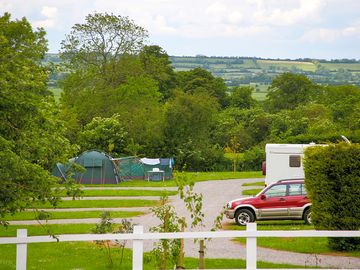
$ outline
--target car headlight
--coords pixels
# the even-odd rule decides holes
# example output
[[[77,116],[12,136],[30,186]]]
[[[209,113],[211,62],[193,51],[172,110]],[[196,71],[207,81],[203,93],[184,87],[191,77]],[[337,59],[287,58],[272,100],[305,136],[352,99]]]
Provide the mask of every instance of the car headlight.
[[[232,207],[232,203],[230,202],[228,202],[226,206],[227,206],[228,209],[231,209]]]

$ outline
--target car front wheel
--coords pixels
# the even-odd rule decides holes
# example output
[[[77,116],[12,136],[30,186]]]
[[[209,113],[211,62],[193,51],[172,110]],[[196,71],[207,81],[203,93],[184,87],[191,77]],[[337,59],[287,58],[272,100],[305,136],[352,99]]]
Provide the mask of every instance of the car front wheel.
[[[304,215],[304,220],[306,224],[311,224],[311,212],[310,208],[309,208],[305,210]]]
[[[255,220],[254,214],[249,210],[245,209],[241,209],[237,211],[235,215],[235,220],[238,225],[244,226],[248,223],[254,222]]]

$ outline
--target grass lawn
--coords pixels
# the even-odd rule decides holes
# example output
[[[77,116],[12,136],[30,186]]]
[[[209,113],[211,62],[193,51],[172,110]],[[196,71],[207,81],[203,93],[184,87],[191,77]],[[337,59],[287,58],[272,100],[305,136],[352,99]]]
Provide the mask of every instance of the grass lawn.
[[[150,207],[158,205],[159,201],[153,200],[73,200],[69,201],[61,201],[57,206],[57,208],[61,209],[72,208],[104,208],[127,207]],[[43,204],[38,203],[40,204],[35,205],[39,208],[45,208],[43,209],[53,208],[49,203]]]
[[[48,216],[47,218],[48,220],[57,219],[71,219],[94,218],[100,218],[101,214],[104,211],[80,211],[78,212],[48,212]],[[39,214],[34,211],[28,211],[26,212],[17,213],[14,215],[10,215],[5,217],[6,221],[27,220],[35,220]],[[143,212],[137,212],[115,211],[111,211],[111,217],[114,218],[129,218],[137,216],[144,214]]]
[[[138,196],[159,196],[165,195],[169,196],[176,195],[177,191],[156,190],[107,190],[103,189],[105,190],[83,190],[82,197],[86,197],[109,196],[121,196],[125,197]],[[66,191],[62,190],[61,196],[66,196]]]
[[[259,186],[264,187],[265,186],[265,182],[261,181],[262,182],[247,183],[242,184],[242,186]]]
[[[94,270],[107,269],[109,265],[106,253],[93,243],[89,242],[66,242],[62,243],[54,243],[28,244],[28,269],[47,269],[56,270],[75,269]],[[15,269],[16,252],[15,245],[0,245],[0,269],[5,270],[11,270]],[[245,261],[236,259],[206,259],[205,264],[207,269],[232,268],[245,268]],[[111,252],[114,264],[112,269],[132,269],[132,251],[129,249],[125,249],[122,264],[120,264],[121,258],[121,253],[119,248],[112,248]],[[258,268],[299,268],[300,266],[285,264],[276,264],[264,262],[258,262]],[[152,258],[150,254],[144,253],[144,269],[149,270],[156,269]],[[199,261],[195,258],[185,258],[184,265],[187,268],[197,268]]]
[[[193,178],[194,181],[198,182],[212,180],[217,180],[236,179],[257,178],[261,178],[265,177],[263,176],[261,171],[252,171],[250,172],[199,172],[187,172],[188,175]]]
[[[16,236],[16,229],[28,229],[28,235],[34,236],[37,235],[47,235],[49,231],[53,234],[82,234],[91,233],[91,231],[95,226],[95,224],[51,224],[44,227],[40,225],[9,225],[8,228],[0,226],[0,237],[9,237]]]
[[[107,261],[104,251],[100,249],[90,242],[65,242],[63,243],[54,243],[30,244],[28,250],[29,254],[28,259],[28,269],[90,269],[106,269]],[[11,225],[6,228],[0,226],[0,237],[10,237],[16,235],[16,230],[27,228],[29,236],[42,235],[48,235],[49,231],[53,234],[57,235],[62,234],[75,234],[90,233],[95,226],[94,224],[55,224],[44,227],[37,225]],[[11,269],[15,269],[15,245],[0,245],[0,269],[4,270]],[[245,268],[245,261],[234,259],[206,259],[205,264],[207,269],[215,268],[218,269]],[[264,262],[258,262],[258,268],[299,268],[304,266],[299,266],[287,264],[276,264]],[[124,261],[120,268],[119,265],[113,269],[131,269],[132,252],[125,248]],[[185,258],[184,262],[185,268],[197,268],[198,261],[194,258]],[[144,269],[155,269],[149,254],[144,254]],[[118,249],[114,248],[112,252],[114,261],[118,262],[120,258],[120,254]]]
[[[250,190],[246,190],[242,191],[243,196],[244,195],[248,195],[252,196],[257,194],[263,189],[248,189]]]
[[[29,245],[28,269],[90,269],[106,269],[107,261],[104,251],[100,249],[90,242],[65,242],[63,243],[55,243],[33,244]],[[39,225],[16,225],[18,226],[11,225],[6,228],[0,226],[0,237],[8,237],[16,235],[16,230],[26,228],[28,231],[28,235],[48,235],[49,231],[53,234],[57,235],[62,234],[75,234],[90,233],[95,226],[94,224],[64,224],[54,225],[56,224],[43,227]],[[218,269],[245,268],[245,261],[234,259],[206,259],[205,265],[208,270],[214,268]],[[0,269],[4,270],[9,269],[15,269],[15,245],[0,245]],[[263,229],[293,229],[312,229],[312,226],[304,225],[300,222],[288,222],[278,221],[276,222],[261,222]],[[112,251],[113,258],[116,263],[114,269],[131,269],[131,251],[126,249],[124,255],[124,261],[120,268],[119,262],[120,258],[119,249],[114,248]],[[299,266],[287,264],[275,264],[264,262],[258,262],[258,268],[300,268],[305,266]],[[144,269],[155,269],[154,265],[149,254],[144,254]],[[184,265],[188,268],[197,268],[198,261],[194,258],[185,258]],[[227,229],[245,229],[235,225]]]
[[[233,171],[229,171],[225,172],[185,172],[185,174],[189,176],[193,181],[198,182],[216,180],[238,179],[255,178],[264,178],[261,171],[238,172],[234,173]],[[89,187],[109,187],[113,186],[120,187],[172,187],[176,186],[176,182],[173,180],[157,181],[135,180],[131,180],[133,181],[128,181],[113,185],[83,185]]]
[[[337,255],[342,256],[349,256],[360,257],[360,251],[354,252],[335,252],[329,249],[327,245],[327,238],[325,237],[307,238],[309,237],[298,237],[294,238],[290,237],[284,238],[264,238],[262,237],[257,239],[257,245],[260,247],[264,247],[278,250],[282,250],[296,252],[300,253]],[[310,225],[305,225],[303,221],[257,221],[257,229],[260,230],[312,230],[315,228]],[[234,224],[226,227],[227,230],[245,230],[245,226],[238,226]],[[243,244],[247,243],[245,238],[236,238],[235,241]]]

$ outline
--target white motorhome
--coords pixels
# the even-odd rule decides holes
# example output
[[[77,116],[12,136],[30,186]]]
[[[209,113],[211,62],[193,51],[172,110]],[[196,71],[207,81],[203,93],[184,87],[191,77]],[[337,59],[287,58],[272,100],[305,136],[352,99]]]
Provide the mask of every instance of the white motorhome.
[[[268,185],[273,182],[280,180],[287,179],[303,179],[304,177],[303,159],[304,153],[305,148],[316,145],[317,144],[313,143],[308,144],[266,144],[266,167],[262,169],[265,175],[265,184]]]

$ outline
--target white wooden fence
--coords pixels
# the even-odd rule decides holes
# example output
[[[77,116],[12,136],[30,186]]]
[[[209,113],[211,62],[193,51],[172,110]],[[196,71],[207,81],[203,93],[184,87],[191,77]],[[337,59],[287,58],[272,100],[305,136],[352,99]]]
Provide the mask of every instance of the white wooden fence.
[[[228,231],[206,232],[189,232],[167,233],[144,233],[143,226],[135,226],[133,234],[82,234],[60,235],[56,239],[50,236],[27,236],[27,229],[17,229],[17,237],[0,237],[0,244],[17,244],[16,261],[16,270],[25,270],[27,263],[27,244],[33,243],[81,241],[110,240],[133,240],[133,259],[132,266],[134,270],[143,270],[143,240],[171,239],[194,239],[217,238],[227,238],[242,237],[247,239],[246,244],[246,269],[257,270],[257,238],[260,237],[360,237],[360,231],[322,231],[308,230],[286,231],[258,231],[255,223],[249,223],[245,231]]]

